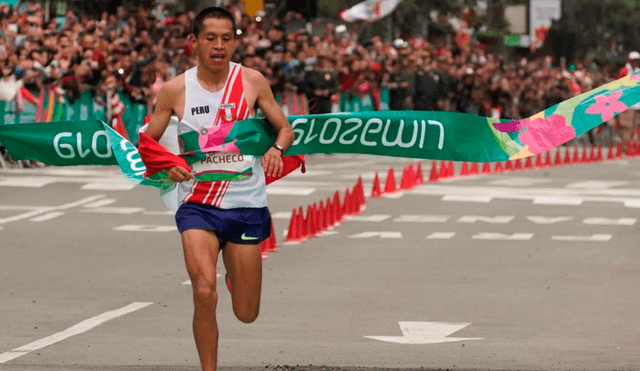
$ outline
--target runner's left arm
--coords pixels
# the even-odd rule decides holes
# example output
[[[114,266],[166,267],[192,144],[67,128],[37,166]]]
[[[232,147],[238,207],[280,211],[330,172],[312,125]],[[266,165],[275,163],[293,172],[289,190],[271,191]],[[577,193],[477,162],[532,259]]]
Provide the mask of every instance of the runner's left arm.
[[[294,133],[285,115],[276,101],[268,82],[264,76],[259,72],[255,72],[254,81],[257,93],[256,104],[266,119],[276,132],[277,136],[274,144],[281,146],[285,150],[294,142]],[[277,177],[281,176],[284,167],[282,159],[282,153],[274,147],[270,147],[262,157],[262,165],[268,175]]]

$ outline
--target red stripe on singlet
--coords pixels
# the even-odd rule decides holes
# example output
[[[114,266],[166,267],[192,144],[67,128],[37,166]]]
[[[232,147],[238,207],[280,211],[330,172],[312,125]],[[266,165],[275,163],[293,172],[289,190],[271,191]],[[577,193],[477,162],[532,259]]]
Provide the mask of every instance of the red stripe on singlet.
[[[224,104],[232,102],[237,102],[236,97],[238,93],[238,88],[242,92],[241,75],[241,66],[234,66],[233,72],[229,82],[231,89],[224,94],[220,104]],[[214,206],[219,207],[222,201],[224,195],[229,186],[230,181],[223,181],[223,184],[214,191],[209,193],[214,196],[211,200],[211,204]],[[216,125],[219,125],[223,123],[222,114],[220,109],[217,116]],[[209,195],[206,196],[205,202],[209,199]],[[238,81],[240,83],[238,86]]]
[[[242,89],[242,93],[239,98],[240,102],[236,117],[238,121],[249,118],[248,104],[245,98],[244,92]],[[214,206],[219,207],[223,199],[227,192],[231,182],[227,182],[226,187],[223,188],[219,197],[215,201]],[[240,79],[240,88],[242,88],[242,79]],[[241,78],[241,73],[240,76]]]
[[[198,182],[194,182],[195,186],[195,190],[193,187],[186,199],[188,202],[199,203],[204,204],[209,195],[213,192],[217,192],[221,188],[219,183],[221,183],[220,181],[214,182],[209,182],[202,181]],[[220,104],[224,103],[225,97],[232,86],[231,81],[236,70],[236,66],[232,64],[232,67],[229,73],[229,79],[226,84],[225,89]],[[218,110],[215,117],[213,125],[219,125],[220,117],[220,111]]]

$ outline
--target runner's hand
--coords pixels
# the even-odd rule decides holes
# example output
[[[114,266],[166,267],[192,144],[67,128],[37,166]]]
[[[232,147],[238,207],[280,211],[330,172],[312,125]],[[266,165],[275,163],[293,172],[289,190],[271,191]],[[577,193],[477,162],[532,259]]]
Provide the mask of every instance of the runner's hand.
[[[284,166],[280,151],[278,149],[271,147],[267,151],[262,157],[261,162],[266,174],[272,177],[280,177],[282,174]]]
[[[194,175],[182,167],[180,166],[174,166],[167,171],[169,179],[174,182],[181,182],[189,180],[194,179]]]

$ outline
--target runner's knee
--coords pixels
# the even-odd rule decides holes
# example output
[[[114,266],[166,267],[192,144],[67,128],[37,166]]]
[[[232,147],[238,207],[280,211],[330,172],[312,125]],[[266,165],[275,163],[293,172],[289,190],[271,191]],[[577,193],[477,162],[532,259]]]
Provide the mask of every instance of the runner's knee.
[[[249,306],[244,306],[240,308],[234,305],[234,313],[239,320],[244,323],[248,324],[253,322],[257,319],[259,312],[259,305],[253,305]]]
[[[193,282],[194,304],[199,308],[215,310],[217,306],[218,300],[218,294],[216,289],[215,284],[216,283],[212,284],[204,282]]]

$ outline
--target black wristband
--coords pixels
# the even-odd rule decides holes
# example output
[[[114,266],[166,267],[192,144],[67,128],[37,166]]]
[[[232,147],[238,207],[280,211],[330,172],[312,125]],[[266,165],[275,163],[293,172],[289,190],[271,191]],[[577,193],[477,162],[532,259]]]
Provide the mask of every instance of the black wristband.
[[[281,156],[283,156],[284,152],[284,148],[276,143],[277,144],[273,144],[272,147],[275,148],[281,152]]]

